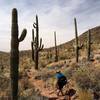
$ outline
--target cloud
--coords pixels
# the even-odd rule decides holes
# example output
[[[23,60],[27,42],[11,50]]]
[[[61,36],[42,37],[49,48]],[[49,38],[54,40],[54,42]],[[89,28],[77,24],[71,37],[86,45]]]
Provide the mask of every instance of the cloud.
[[[1,47],[0,45],[0,50],[9,51],[10,51],[10,38],[11,32],[10,34],[11,28],[11,12],[12,8],[16,7],[18,10],[19,28],[19,33],[20,35],[23,28],[27,28],[28,31],[26,39],[20,44],[20,49],[30,49],[31,35],[32,25],[35,20],[35,15],[38,14],[39,18],[40,36],[41,37],[43,38],[43,42],[45,46],[46,47],[50,47],[54,45],[54,31],[58,32],[57,33],[57,43],[60,44],[68,41],[74,38],[74,25],[73,18],[76,17],[77,19],[78,24],[78,28],[79,34],[85,31],[89,28],[95,27],[96,26],[100,24],[100,16],[99,12],[100,8],[100,1],[98,0],[75,0],[34,0],[35,1],[31,0],[0,0],[0,41]],[[6,45],[1,45],[4,44]]]

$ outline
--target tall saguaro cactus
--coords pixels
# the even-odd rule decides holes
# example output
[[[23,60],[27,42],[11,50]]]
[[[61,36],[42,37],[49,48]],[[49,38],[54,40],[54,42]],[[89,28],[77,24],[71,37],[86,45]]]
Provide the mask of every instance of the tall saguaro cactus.
[[[76,62],[78,62],[79,53],[78,46],[78,36],[77,27],[77,23],[76,18],[74,18],[75,30],[75,36],[76,48]]]
[[[10,67],[11,75],[11,81],[12,95],[12,100],[18,100],[18,79],[19,71],[18,73],[19,63],[19,43],[24,40],[25,36],[26,36],[27,30],[25,29],[23,30],[21,36],[19,37],[18,23],[18,19],[17,10],[16,8],[13,8],[12,13],[12,20],[11,35],[11,50],[10,55],[11,53],[10,58],[10,63],[11,69]]]
[[[32,31],[32,40],[31,44],[32,52],[32,58],[35,63],[35,69],[38,70],[38,66],[39,54],[40,51],[43,50],[44,45],[42,45],[42,38],[40,38],[40,44],[39,41],[39,29],[38,20],[38,16],[36,14],[36,22],[33,24],[34,29],[33,28]],[[36,32],[36,36],[34,36],[34,30],[35,28]]]
[[[91,32],[92,31],[88,30],[88,34],[87,35],[88,39],[87,44],[87,60],[90,61],[90,57],[91,47]]]
[[[55,62],[59,61],[58,60],[58,54],[57,45],[56,36],[56,32],[54,32],[54,36],[55,46]]]
[[[75,30],[75,44],[76,42],[75,46],[76,45],[75,47],[76,51],[75,49],[76,55],[76,62],[78,62],[79,58],[79,51],[83,46],[84,45],[79,46],[78,41],[78,34],[77,27],[77,23],[76,18],[74,18]]]

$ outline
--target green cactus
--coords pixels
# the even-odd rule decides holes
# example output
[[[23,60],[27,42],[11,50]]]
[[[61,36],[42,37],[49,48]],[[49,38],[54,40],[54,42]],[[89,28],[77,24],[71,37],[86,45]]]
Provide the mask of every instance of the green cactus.
[[[82,49],[83,45],[82,43],[79,47],[78,40],[78,34],[77,27],[77,23],[76,18],[74,18],[75,30],[75,40],[76,46],[75,47],[76,51],[75,49],[76,53],[76,62],[80,61],[79,60],[79,50]]]
[[[17,9],[15,8],[13,8],[12,13],[12,20],[11,35],[11,46],[10,59],[10,63],[11,69],[10,67],[11,73],[11,81],[12,95],[12,100],[18,100],[18,79],[19,75],[18,77],[19,73],[18,71],[19,65],[19,42],[23,41],[26,35],[27,31],[28,30],[24,29],[20,37],[21,38],[18,38],[19,36],[18,24],[18,20]]]
[[[40,38],[40,44],[39,41],[39,29],[38,20],[38,16],[36,14],[36,23],[33,24],[34,29],[35,28],[36,32],[36,36],[34,38],[34,30],[33,28],[32,31],[32,40],[31,44],[32,52],[32,58],[35,63],[35,69],[38,70],[38,66],[39,54],[40,51],[43,50],[44,45],[42,45],[42,38]]]
[[[90,61],[91,48],[91,31],[89,29],[87,36],[88,37],[87,44],[87,60]]]
[[[58,54],[57,45],[56,36],[56,32],[54,32],[54,36],[55,46],[55,62],[59,61],[58,60]]]

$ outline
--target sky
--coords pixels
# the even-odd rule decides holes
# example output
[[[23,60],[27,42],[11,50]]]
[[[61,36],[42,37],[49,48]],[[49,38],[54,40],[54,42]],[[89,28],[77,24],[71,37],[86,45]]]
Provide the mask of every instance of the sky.
[[[75,37],[74,22],[74,17],[76,17],[78,26],[78,33],[79,35],[91,28],[95,27],[100,25],[100,0],[0,0],[0,51],[10,51],[11,30],[11,13],[13,8],[17,8],[18,12],[18,18],[19,32],[19,36],[21,35],[21,31],[25,28],[27,29],[27,35],[24,41],[22,41],[19,45],[19,49],[22,50],[27,50],[31,49],[32,32],[31,31],[33,27],[33,23],[35,22],[35,18],[36,14],[38,15],[39,19],[39,33],[41,38],[42,36],[44,47],[46,48],[54,46],[54,31],[56,31],[57,37],[57,43],[58,45],[66,42],[74,38]]]

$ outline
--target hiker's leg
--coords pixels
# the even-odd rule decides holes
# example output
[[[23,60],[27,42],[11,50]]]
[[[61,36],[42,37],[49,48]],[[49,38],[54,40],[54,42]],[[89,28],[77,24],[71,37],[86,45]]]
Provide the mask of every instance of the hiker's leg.
[[[58,82],[56,84],[56,90],[58,96],[60,92]]]
[[[61,88],[60,91],[63,97],[64,93],[63,95],[63,90]]]
[[[61,95],[63,95],[62,89],[58,89],[57,94],[59,96],[61,92]]]
[[[58,97],[60,93],[60,90],[58,88],[57,95]]]
[[[64,100],[70,100],[69,96],[67,95],[66,95]]]
[[[72,100],[71,99],[70,95],[68,100]]]

